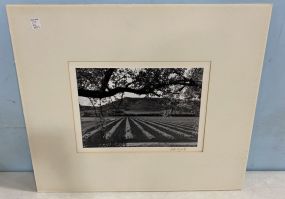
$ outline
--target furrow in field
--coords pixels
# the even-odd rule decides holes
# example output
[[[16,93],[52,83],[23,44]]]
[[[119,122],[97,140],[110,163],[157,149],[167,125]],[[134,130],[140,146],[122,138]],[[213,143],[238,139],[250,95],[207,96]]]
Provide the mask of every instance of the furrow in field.
[[[82,130],[83,134],[84,134],[89,130],[93,128],[97,128],[101,125],[99,125],[100,121],[93,121],[95,122],[90,122],[90,124],[86,125]],[[106,122],[105,126],[106,126],[111,123],[116,121],[117,120],[119,119],[111,119],[107,121]]]
[[[193,127],[193,126],[195,123],[191,121],[185,122],[183,122],[175,121],[175,119],[171,119],[173,120],[159,120],[165,122],[166,122],[170,124],[179,125],[177,126],[185,127],[185,126],[190,128]],[[176,118],[177,121],[179,119]]]
[[[95,122],[93,122],[87,125],[83,128],[82,129],[83,134],[89,130],[90,129],[96,127],[96,126]]]
[[[170,126],[176,126],[174,127],[179,128],[185,130],[185,129],[194,130],[193,125],[192,126],[188,124],[186,125],[185,123],[185,125],[174,122],[159,120],[146,119],[148,118],[144,119],[144,120],[148,121],[155,122],[163,124],[166,124]]]
[[[195,126],[195,122],[190,123],[188,122],[171,122],[182,126],[193,127],[194,124]]]
[[[194,129],[195,128],[191,127],[176,125],[175,123],[163,122],[162,121],[160,122],[153,121],[156,123],[160,123],[159,124],[167,126],[171,128],[173,128],[184,131],[191,131],[191,133]]]
[[[131,119],[132,121],[140,130],[148,139],[152,139],[155,138],[152,134],[147,131],[137,122],[133,119]]]
[[[173,128],[184,131],[188,131],[193,132],[194,130],[194,129],[192,126],[191,128],[189,127],[177,125],[174,123],[165,122],[161,121],[153,121],[149,119],[140,119],[142,120],[151,122],[159,124],[166,126],[170,127],[168,128]]]
[[[120,125],[124,119],[121,120],[114,125],[105,135],[105,137],[107,140],[111,138],[111,137],[115,132],[116,130]]]
[[[133,135],[131,131],[130,123],[129,122],[129,118],[126,119],[125,134],[125,138],[128,139],[133,139],[134,136]]]
[[[193,136],[182,132],[175,129],[172,129],[176,127],[173,127],[169,128],[171,127],[166,127],[166,125],[164,124],[160,124],[156,122],[149,121],[143,120],[139,120],[145,122],[152,125],[157,126],[161,128],[174,133],[181,136],[186,137],[188,138],[193,137]]]
[[[151,125],[146,122],[142,121],[139,121],[137,118],[136,120],[137,122],[141,122],[142,123],[149,128],[163,136],[169,139],[174,139],[174,137],[173,136],[166,133],[162,131]]]
[[[115,123],[122,119],[123,118],[119,118],[110,122],[104,126],[102,126],[104,127],[100,126],[93,130],[87,133],[86,133],[82,136],[83,140],[86,140],[87,139],[96,133],[100,131],[104,128],[108,128],[109,127]]]

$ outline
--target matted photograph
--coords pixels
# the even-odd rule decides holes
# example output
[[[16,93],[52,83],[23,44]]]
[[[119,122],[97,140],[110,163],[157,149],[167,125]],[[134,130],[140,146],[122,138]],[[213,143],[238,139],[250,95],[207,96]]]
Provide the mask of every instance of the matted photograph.
[[[205,73],[208,79],[208,73],[205,68],[200,66],[182,67],[177,66],[167,67],[131,67],[127,65],[124,67],[98,67],[97,65],[93,67],[84,67],[84,64],[78,64],[73,70],[76,83],[75,96],[75,104],[79,111],[79,125],[79,138],[83,148],[104,148],[137,147],[185,147],[198,148],[198,140],[203,138],[203,129],[201,117],[206,115],[200,111],[205,111],[205,103],[201,103],[202,99],[203,85],[207,87],[207,81],[203,81]]]
[[[272,6],[268,4],[223,4],[207,5],[175,4],[163,5],[155,4],[89,5],[7,5],[7,11],[21,96],[38,192],[147,191],[172,191],[241,190],[244,179],[260,78]],[[39,18],[42,25],[40,29],[34,30],[29,19]]]

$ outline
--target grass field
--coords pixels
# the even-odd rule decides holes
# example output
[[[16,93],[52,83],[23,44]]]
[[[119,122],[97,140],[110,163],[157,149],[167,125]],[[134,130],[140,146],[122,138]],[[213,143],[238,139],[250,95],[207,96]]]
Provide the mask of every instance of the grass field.
[[[141,117],[107,117],[103,122],[98,118],[91,118],[83,117],[81,118],[83,146],[86,148],[93,147],[141,147],[146,146],[150,147],[177,146],[188,146],[195,147],[197,146],[198,132],[198,117]]]

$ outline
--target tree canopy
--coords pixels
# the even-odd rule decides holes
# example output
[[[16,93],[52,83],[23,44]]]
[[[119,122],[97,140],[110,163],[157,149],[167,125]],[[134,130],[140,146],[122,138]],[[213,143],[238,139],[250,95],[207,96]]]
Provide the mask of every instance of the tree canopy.
[[[76,71],[78,90],[78,95],[82,97],[102,99],[110,97],[127,92],[139,95],[143,95],[151,97],[168,97],[170,96],[176,98],[195,98],[199,100],[201,96],[202,81],[203,73],[203,68],[131,68],[77,68]]]

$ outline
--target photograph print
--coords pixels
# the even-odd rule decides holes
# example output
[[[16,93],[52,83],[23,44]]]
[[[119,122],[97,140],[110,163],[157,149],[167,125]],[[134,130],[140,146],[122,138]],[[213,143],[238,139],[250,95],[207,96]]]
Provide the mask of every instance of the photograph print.
[[[151,67],[139,68],[132,67],[126,68],[76,67],[75,71],[78,99],[77,98],[80,116],[81,138],[83,148],[146,147],[197,147],[198,141],[200,115],[204,68],[194,67],[174,68],[155,68]]]

